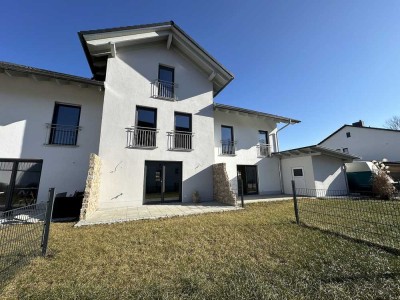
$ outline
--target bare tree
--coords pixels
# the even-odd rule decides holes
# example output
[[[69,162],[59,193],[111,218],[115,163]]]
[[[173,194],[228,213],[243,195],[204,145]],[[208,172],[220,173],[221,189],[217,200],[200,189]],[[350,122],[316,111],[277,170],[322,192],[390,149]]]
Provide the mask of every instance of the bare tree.
[[[388,129],[399,130],[400,130],[400,117],[398,116],[394,116],[387,120],[386,121],[384,127]]]

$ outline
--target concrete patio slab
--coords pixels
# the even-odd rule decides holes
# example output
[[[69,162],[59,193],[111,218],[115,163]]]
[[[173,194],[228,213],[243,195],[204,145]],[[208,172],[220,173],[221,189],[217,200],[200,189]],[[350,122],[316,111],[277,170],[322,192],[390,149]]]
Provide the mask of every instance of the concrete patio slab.
[[[82,226],[100,224],[109,224],[121,222],[149,219],[167,218],[171,217],[193,215],[197,214],[221,212],[238,210],[243,208],[226,205],[216,202],[206,202],[197,204],[191,203],[173,203],[154,205],[146,205],[138,207],[130,207],[114,209],[102,209],[95,212],[88,217],[87,220],[80,220],[75,226]]]

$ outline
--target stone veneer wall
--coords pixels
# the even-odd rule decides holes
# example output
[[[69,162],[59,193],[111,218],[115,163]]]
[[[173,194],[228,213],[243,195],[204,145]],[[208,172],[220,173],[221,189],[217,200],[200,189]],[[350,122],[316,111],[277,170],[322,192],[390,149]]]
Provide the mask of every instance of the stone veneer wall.
[[[228,175],[227,175],[225,163],[219,163],[213,165],[213,187],[214,185],[213,192],[214,200],[218,202],[235,206],[237,205],[237,197],[235,193],[231,189]]]
[[[90,155],[89,168],[88,173],[82,206],[80,213],[80,220],[84,220],[92,213],[97,210],[98,204],[99,193],[100,185],[100,181],[101,161],[100,157],[92,153]]]

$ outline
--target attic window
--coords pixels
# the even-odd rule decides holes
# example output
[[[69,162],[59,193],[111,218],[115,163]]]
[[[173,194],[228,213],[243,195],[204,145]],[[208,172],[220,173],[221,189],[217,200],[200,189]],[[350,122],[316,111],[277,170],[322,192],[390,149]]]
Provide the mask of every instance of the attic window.
[[[351,133],[350,132],[346,132],[346,136],[347,138],[351,137]]]

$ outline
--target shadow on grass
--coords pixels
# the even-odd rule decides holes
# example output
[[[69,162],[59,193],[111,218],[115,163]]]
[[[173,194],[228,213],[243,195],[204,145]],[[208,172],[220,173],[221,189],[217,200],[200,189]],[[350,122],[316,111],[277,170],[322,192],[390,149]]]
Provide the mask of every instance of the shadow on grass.
[[[33,258],[37,256],[37,255],[26,256],[12,255],[1,255],[0,258],[0,282],[3,283],[3,284],[0,284],[0,292],[4,288],[5,284],[4,284],[13,279],[16,274],[21,270],[28,265]]]
[[[381,250],[383,250],[391,254],[398,256],[400,256],[400,249],[398,249],[380,244],[365,240],[353,237],[350,236],[342,233],[330,230],[320,228],[315,226],[311,226],[303,223],[300,223],[299,227],[300,226],[313,230],[318,231],[342,238],[356,243],[365,245]],[[296,221],[292,223],[296,224]]]
[[[379,279],[396,279],[400,278],[400,273],[383,273],[381,274],[367,275],[361,274],[363,275],[351,276],[341,276],[337,277],[325,278],[321,279],[322,282],[327,284],[332,283],[342,283],[358,281],[362,280],[365,281],[374,282]]]

